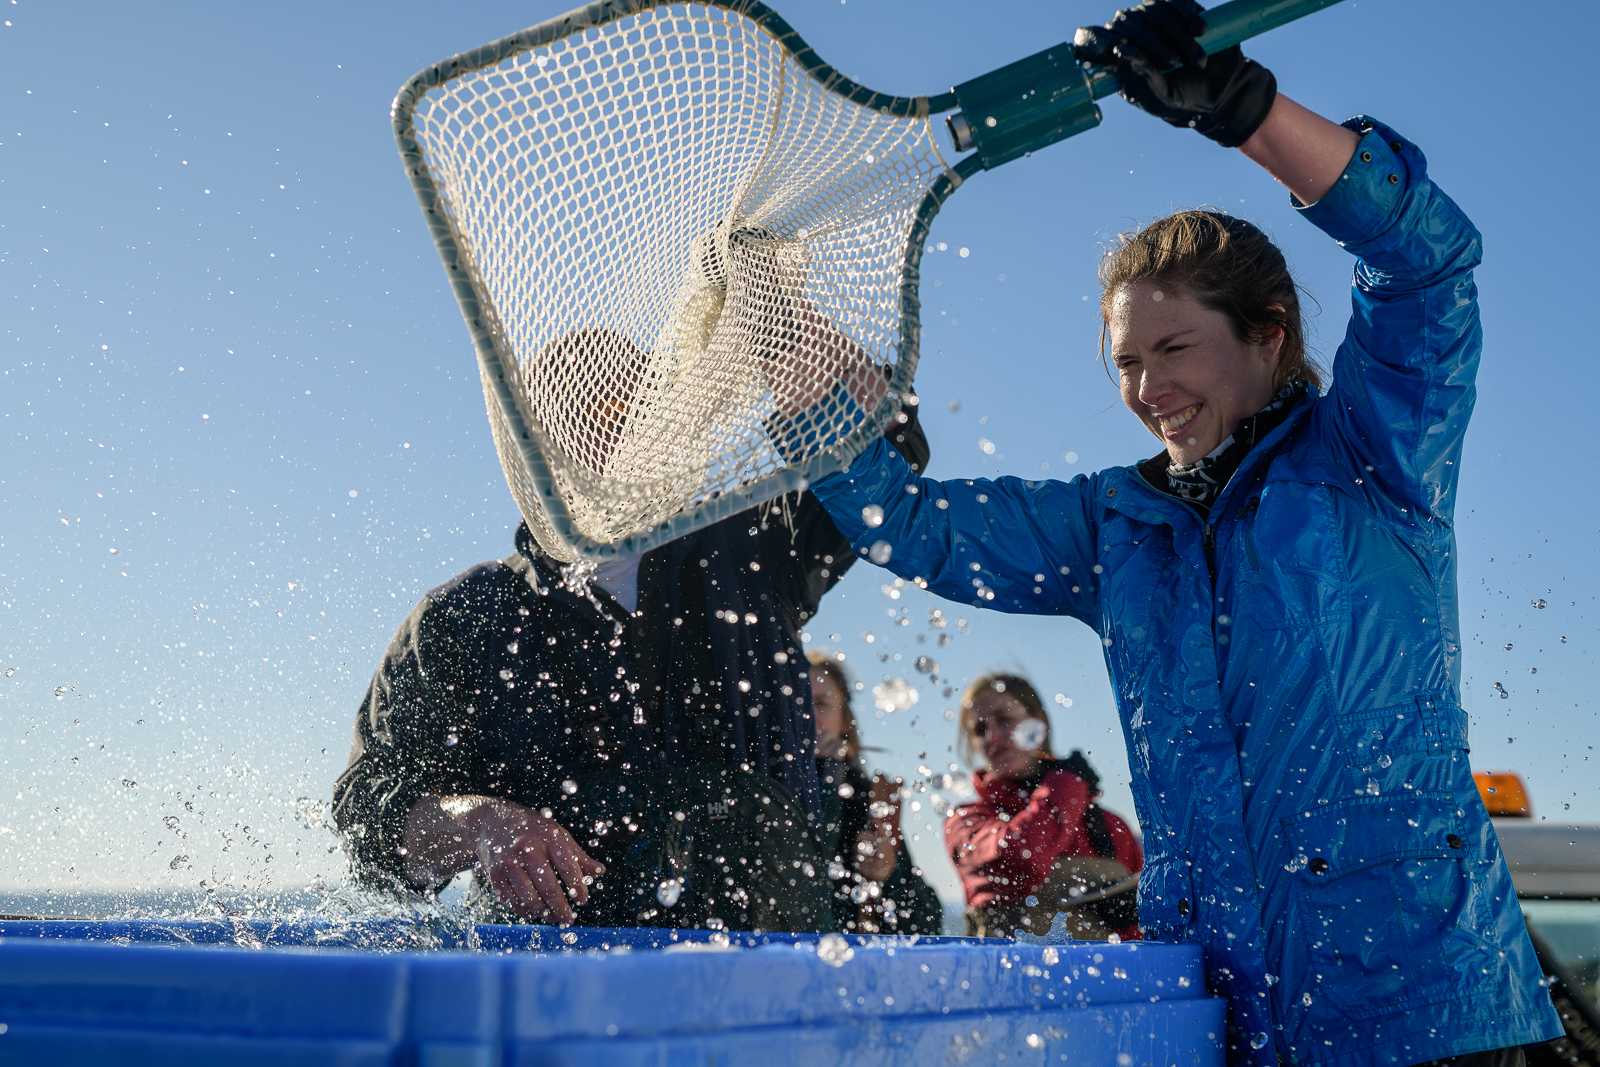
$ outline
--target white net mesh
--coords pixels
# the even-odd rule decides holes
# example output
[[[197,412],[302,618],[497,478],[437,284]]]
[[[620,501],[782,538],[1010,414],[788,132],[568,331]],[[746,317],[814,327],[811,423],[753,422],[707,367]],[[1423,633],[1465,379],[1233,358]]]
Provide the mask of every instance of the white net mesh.
[[[608,545],[766,480],[786,467],[798,468],[867,420],[877,395],[860,387],[869,360],[878,390],[902,353],[901,293],[907,236],[926,191],[945,170],[925,117],[897,117],[852,102],[817,83],[761,25],[715,6],[675,5],[627,15],[456,76],[416,100],[412,130],[494,339],[570,527],[554,521],[487,378],[484,385],[499,455],[520,509],[544,549],[570,559],[573,534]]]

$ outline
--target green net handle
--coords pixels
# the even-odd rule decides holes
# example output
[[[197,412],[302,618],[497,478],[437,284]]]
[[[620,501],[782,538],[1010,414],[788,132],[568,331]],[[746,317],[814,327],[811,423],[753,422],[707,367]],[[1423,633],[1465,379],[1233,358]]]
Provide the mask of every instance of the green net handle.
[[[1094,101],[1119,91],[1118,79],[1107,66],[1080,66],[1070,40],[957,86],[949,93],[929,100],[929,111],[960,108],[945,119],[958,151],[976,150],[954,168],[962,179],[984,168],[988,170],[1099,125],[1102,113]],[[1340,0],[1233,0],[1205,12],[1208,30],[1198,39],[1209,55],[1331,5]]]
[[[1198,40],[1208,55],[1228,49],[1246,40],[1333,5],[1340,0],[1231,0],[1205,12],[1207,30]],[[1114,94],[1120,89],[1114,74],[1105,68],[1095,68],[1090,75],[1092,98],[1099,99]]]

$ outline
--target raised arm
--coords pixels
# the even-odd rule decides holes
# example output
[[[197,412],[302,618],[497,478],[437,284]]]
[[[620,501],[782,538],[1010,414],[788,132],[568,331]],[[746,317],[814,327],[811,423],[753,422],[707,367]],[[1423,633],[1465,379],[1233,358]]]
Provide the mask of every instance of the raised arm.
[[[1226,147],[1237,147],[1288,187],[1303,205],[1317,202],[1334,185],[1355,151],[1357,136],[1279,94],[1273,72],[1244,56],[1238,45],[1207,57],[1197,38],[1206,30],[1205,12],[1195,0],[1149,0],[1119,12],[1103,27],[1081,27],[1075,37],[1075,51],[1080,61],[1115,68],[1124,100],[1176,127],[1192,129]]]
[[[1302,205],[1313,204],[1322,199],[1339,179],[1356,151],[1360,138],[1358,134],[1310,111],[1279,92],[1266,118],[1253,135],[1239,147],[1241,152],[1259,164],[1290,190]]]
[[[1333,383],[1316,419],[1351,482],[1367,495],[1386,497],[1397,513],[1413,519],[1419,510],[1447,520],[1451,516],[1462,438],[1475,398],[1474,380],[1482,342],[1472,272],[1482,258],[1480,236],[1458,207],[1429,180],[1423,153],[1394,131],[1365,116],[1336,126],[1279,93],[1273,73],[1243,55],[1238,46],[1206,57],[1196,39],[1205,27],[1205,13],[1194,0],[1146,0],[1101,27],[1080,28],[1075,43],[1079,59],[1115,68],[1126,100],[1175,126],[1191,128],[1226,147],[1238,147],[1291,190],[1295,208],[1359,259],[1355,272],[1352,322],[1334,364]]]

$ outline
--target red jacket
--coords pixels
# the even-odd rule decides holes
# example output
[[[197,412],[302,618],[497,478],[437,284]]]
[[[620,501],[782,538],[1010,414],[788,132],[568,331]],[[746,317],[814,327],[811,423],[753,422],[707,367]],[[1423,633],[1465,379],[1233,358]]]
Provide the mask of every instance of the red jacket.
[[[1085,780],[1059,766],[1047,773],[1031,793],[1012,779],[992,778],[987,771],[975,771],[973,781],[979,799],[955,807],[943,825],[947,849],[961,878],[969,907],[1019,901],[1042,884],[1059,857],[1096,856],[1084,823],[1084,812],[1098,793],[1091,793]],[[1142,849],[1124,819],[1102,808],[1116,858],[1137,874],[1143,867]]]

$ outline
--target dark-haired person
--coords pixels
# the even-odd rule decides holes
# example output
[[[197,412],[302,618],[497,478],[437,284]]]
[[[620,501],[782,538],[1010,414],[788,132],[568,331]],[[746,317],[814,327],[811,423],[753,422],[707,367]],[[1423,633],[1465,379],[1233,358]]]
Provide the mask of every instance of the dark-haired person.
[[[1561,1035],[1495,834],[1471,777],[1462,705],[1453,506],[1482,340],[1473,275],[1481,237],[1456,204],[1431,181],[1421,149],[1372,117],[1334,125],[1279,94],[1271,74],[1233,49],[1206,58],[1197,42],[1205,18],[1193,0],[1152,0],[1078,36],[1080,60],[1112,66],[1127,99],[1171,123],[1239,148],[1290,189],[1293,210],[1356,256],[1352,318],[1328,379],[1305,356],[1296,286],[1281,254],[1255,226],[1218,212],[1179,212],[1123,239],[1103,261],[1101,310],[1125,405],[1163,445],[1157,458],[1063,482],[1014,479],[934,481],[919,477],[880,445],[812,488],[859,551],[887,542],[891,569],[949,598],[1008,612],[1073,615],[1098,631],[1123,723],[1146,859],[1138,894],[1144,937],[1200,943],[1211,988],[1229,1000],[1226,1054],[1232,1064],[1521,1063],[1520,1046]]]
[[[900,788],[897,782],[880,773],[869,777],[861,755],[862,747],[851,701],[852,684],[836,656],[814,649],[807,653],[817,734],[816,761],[822,813],[818,829],[835,887],[835,911],[839,929],[846,932],[938,935],[943,932],[943,911],[936,893],[910,861],[901,830]]]
[[[333,789],[335,819],[359,874],[368,881],[428,891],[475,867],[479,887],[509,916],[528,921],[583,922],[589,884],[604,872],[562,818],[562,802],[592,776],[704,765],[731,766],[777,783],[810,835],[820,814],[808,669],[799,636],[802,625],[855,559],[827,513],[809,493],[794,493],[685,535],[638,557],[599,566],[586,588],[521,524],[508,559],[479,564],[428,592],[409,614],[382,657],[357,716],[349,762]],[[820,315],[803,310],[789,341],[808,350],[810,367],[834,365],[833,379],[802,380],[780,363],[772,377],[778,412],[792,421],[768,428],[780,442],[812,424],[831,380],[857,404],[870,407],[885,391],[884,379]],[[575,407],[548,420],[570,420],[573,439],[602,470],[618,443],[632,394],[648,356],[616,330],[582,330],[558,339],[543,354],[549,360],[581,359],[613,368],[587,418]],[[881,438],[919,470],[929,456],[913,399]],[[644,915],[608,916],[609,922],[672,925],[672,915],[647,897]]]
[[[1099,777],[1078,749],[1063,761],[1051,753],[1049,719],[1033,685],[1019,675],[999,673],[982,676],[970,684],[961,699],[959,750],[969,763],[982,763],[972,776],[977,799],[954,807],[944,823],[946,848],[961,878],[967,901],[966,932],[971,937],[1011,937],[1020,929],[1033,934],[1046,934],[1060,914],[1070,935],[1086,940],[1139,939],[1134,893],[1143,861],[1141,846],[1124,820],[1097,805]]]

